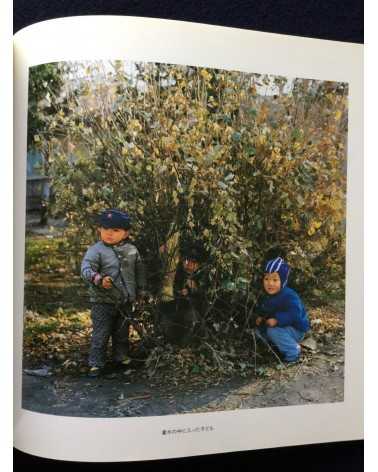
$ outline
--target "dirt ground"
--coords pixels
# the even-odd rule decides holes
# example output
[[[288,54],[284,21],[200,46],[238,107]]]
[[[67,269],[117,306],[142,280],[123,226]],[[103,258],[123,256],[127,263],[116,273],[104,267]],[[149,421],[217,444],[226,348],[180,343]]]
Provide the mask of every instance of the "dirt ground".
[[[316,350],[311,352],[305,350],[300,363],[270,370],[265,376],[237,377],[220,381],[210,386],[191,385],[186,382],[182,385],[162,385],[143,379],[138,370],[132,372],[115,374],[99,379],[90,379],[84,376],[52,376],[43,377],[23,373],[23,408],[38,412],[65,416],[88,417],[122,417],[149,416],[269,407],[338,402],[343,401],[344,383],[344,342],[342,336],[331,340],[323,339],[317,342]]]

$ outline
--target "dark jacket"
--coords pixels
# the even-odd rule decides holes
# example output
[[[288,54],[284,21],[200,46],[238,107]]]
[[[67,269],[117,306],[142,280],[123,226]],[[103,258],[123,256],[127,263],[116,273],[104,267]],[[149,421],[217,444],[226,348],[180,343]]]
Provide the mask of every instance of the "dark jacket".
[[[180,291],[185,288],[189,289],[188,290],[188,296],[194,303],[197,309],[200,311],[204,310],[205,304],[205,288],[206,284],[205,277],[205,273],[200,269],[195,272],[191,274],[186,272],[183,267],[182,263],[179,263],[176,272],[174,282],[174,294],[176,299],[184,298]],[[191,280],[193,280],[197,288],[190,288],[188,282]]]
[[[267,318],[271,317],[277,319],[279,327],[292,326],[302,332],[307,332],[310,328],[310,322],[304,306],[298,294],[293,289],[286,287],[276,294],[274,295],[265,295],[258,304],[255,310],[256,314]]]
[[[84,256],[81,267],[81,275],[84,280],[89,283],[90,301],[100,303],[116,303],[130,301],[134,301],[137,295],[138,290],[143,290],[146,284],[144,267],[139,253],[136,247],[128,240],[127,240],[115,246],[107,245],[100,241],[90,247]],[[101,284],[96,285],[95,281],[98,274],[112,277],[114,286],[109,289],[102,288]]]

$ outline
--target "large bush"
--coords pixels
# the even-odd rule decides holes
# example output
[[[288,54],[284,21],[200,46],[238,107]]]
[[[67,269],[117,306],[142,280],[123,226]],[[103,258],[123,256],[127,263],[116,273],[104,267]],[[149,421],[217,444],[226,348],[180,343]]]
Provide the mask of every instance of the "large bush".
[[[65,87],[65,106],[52,116],[46,116],[44,126],[50,145],[50,169],[56,201],[53,210],[67,219],[71,254],[76,262],[80,261],[85,248],[94,239],[93,216],[104,208],[115,207],[129,211],[134,220],[133,235],[153,274],[159,270],[159,246],[179,231],[181,242],[193,237],[205,245],[209,274],[209,297],[217,298],[220,289],[251,281],[250,296],[255,298],[262,261],[270,254],[282,253],[294,267],[293,284],[309,296],[321,297],[325,302],[329,296],[343,294],[345,245],[347,86],[341,83],[277,77],[220,70],[158,64],[138,64],[125,66],[119,60],[110,68],[100,64],[71,64]],[[156,288],[157,279],[152,277],[151,284]]]

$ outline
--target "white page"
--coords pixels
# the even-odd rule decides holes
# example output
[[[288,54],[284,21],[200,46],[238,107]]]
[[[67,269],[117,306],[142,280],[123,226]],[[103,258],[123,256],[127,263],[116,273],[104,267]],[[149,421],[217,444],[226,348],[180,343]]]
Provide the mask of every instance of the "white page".
[[[209,413],[137,418],[83,418],[58,416],[35,413],[21,408],[21,377],[24,250],[24,235],[22,231],[15,234],[15,428],[15,447],[29,453],[55,459],[82,461],[119,461],[164,458],[357,439],[362,438],[363,392],[363,310],[362,187],[363,183],[362,124],[362,47],[358,45],[239,30],[235,29],[156,19],[99,16],[58,19],[31,26],[15,35],[15,227],[25,228],[25,198],[27,106],[27,75],[29,66],[56,61],[116,59],[202,66],[241,71],[345,82],[349,82],[348,183],[347,210],[345,384],[344,401],[340,403],[281,407]],[[212,426],[212,431],[204,434],[162,436],[162,429],[205,426]]]

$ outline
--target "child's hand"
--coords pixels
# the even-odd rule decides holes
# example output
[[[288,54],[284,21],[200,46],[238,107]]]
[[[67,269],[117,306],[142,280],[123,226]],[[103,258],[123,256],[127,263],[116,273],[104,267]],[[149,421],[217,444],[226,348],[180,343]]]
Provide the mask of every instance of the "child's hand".
[[[189,292],[187,288],[183,288],[180,293],[182,294],[180,295],[187,296]]]
[[[255,323],[256,323],[256,326],[260,326],[260,325],[264,320],[264,318],[260,316],[258,316]]]
[[[159,248],[159,252],[160,254],[164,254],[168,252],[167,247],[167,245],[165,244],[161,245]]]
[[[270,318],[266,320],[266,325],[269,327],[275,327],[278,323],[278,321],[274,318]]]
[[[187,281],[187,286],[191,289],[193,290],[194,288],[194,290],[197,289],[197,285],[195,281],[191,279]]]
[[[140,290],[139,289],[137,298],[138,302],[143,303],[147,301],[149,297],[148,292],[143,290]]]
[[[102,280],[102,287],[105,289],[110,289],[112,285],[112,278],[109,276],[104,276]]]

